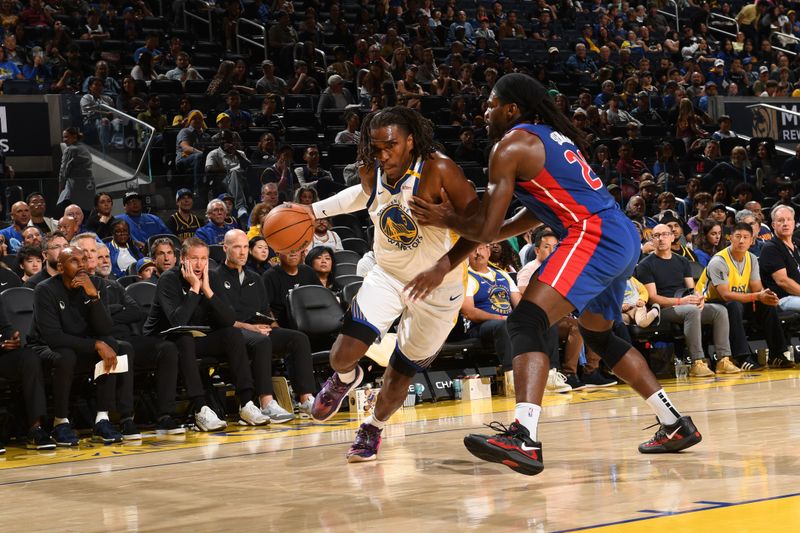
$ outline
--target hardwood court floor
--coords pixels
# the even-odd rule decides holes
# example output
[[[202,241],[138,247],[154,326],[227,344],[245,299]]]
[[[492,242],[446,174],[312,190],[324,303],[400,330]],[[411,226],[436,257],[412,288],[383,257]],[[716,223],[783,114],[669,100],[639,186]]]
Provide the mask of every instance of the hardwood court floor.
[[[768,371],[732,377],[665,383],[677,407],[691,416],[705,437],[702,443],[683,454],[645,457],[636,451],[637,444],[652,435],[654,429],[642,430],[655,420],[646,405],[623,386],[597,391],[547,396],[540,433],[544,443],[545,472],[536,477],[519,476],[503,466],[479,462],[462,447],[462,437],[494,419],[508,423],[514,400],[503,398],[473,402],[443,402],[402,410],[387,428],[378,462],[349,465],[343,459],[358,422],[344,413],[325,426],[303,421],[268,429],[230,427],[227,433],[144,441],[141,445],[94,446],[84,442],[80,449],[38,453],[12,447],[0,461],[0,526],[4,532],[29,531],[121,532],[152,531],[247,531],[414,532],[467,530],[496,532],[597,530],[618,532],[647,531],[800,531],[800,371]]]

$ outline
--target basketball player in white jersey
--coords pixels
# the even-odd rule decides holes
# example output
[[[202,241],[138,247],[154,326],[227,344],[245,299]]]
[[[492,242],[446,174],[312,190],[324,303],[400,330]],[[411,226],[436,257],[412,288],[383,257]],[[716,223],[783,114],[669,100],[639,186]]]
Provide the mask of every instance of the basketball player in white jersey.
[[[445,190],[459,212],[463,212],[478,198],[458,165],[436,149],[430,122],[417,112],[405,107],[392,107],[370,114],[363,123],[359,151],[361,183],[311,206],[315,217],[327,217],[367,209],[375,225],[374,251],[377,264],[367,276],[344,318],[343,328],[330,353],[330,363],[335,372],[316,397],[311,413],[316,421],[326,421],[335,415],[347,394],[361,383],[364,371],[357,364],[377,338],[384,336],[398,317],[397,344],[384,374],[384,380],[374,411],[360,427],[347,456],[349,463],[376,460],[384,424],[403,403],[413,376],[433,361],[456,321],[464,294],[466,277],[465,259],[476,243],[457,238],[452,231],[419,225],[411,214],[408,202],[415,194],[436,203],[441,202],[441,191]]]

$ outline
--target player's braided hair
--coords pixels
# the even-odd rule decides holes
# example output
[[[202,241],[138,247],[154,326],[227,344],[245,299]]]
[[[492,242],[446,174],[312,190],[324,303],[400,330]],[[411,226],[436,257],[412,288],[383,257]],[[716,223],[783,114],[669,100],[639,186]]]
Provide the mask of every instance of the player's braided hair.
[[[414,143],[412,154],[415,159],[419,157],[426,158],[442,147],[433,139],[433,126],[430,120],[424,117],[418,111],[402,106],[394,106],[385,108],[367,115],[362,123],[357,158],[360,163],[371,167],[374,163],[374,155],[372,151],[370,134],[371,130],[392,125],[400,126],[407,134],[413,135]]]
[[[519,73],[511,73],[502,76],[492,89],[499,100],[504,104],[516,104],[520,110],[521,116],[518,122],[540,122],[548,125],[569,138],[586,154],[588,146],[585,136],[562,111],[557,108],[544,87],[535,79],[525,74]]]

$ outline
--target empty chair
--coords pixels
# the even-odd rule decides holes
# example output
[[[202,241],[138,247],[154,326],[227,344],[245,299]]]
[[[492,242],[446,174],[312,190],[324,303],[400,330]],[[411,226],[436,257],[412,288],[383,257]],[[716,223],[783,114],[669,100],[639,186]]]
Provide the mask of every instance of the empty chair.
[[[210,245],[209,248],[209,258],[213,260],[220,265],[225,262],[226,255],[224,249],[222,245]]]
[[[342,245],[345,250],[350,250],[355,252],[362,256],[370,250],[368,243],[364,239],[358,238],[348,238],[342,240]]]
[[[356,234],[353,229],[347,226],[335,226],[330,229],[340,237],[340,239],[351,238],[357,238],[361,234]]]
[[[355,281],[344,286],[342,293],[342,304],[346,306],[350,305],[353,299],[359,291],[363,281]]]
[[[33,289],[17,286],[2,291],[3,303],[10,322],[13,328],[20,333],[20,340],[25,343],[27,333],[30,329],[33,317],[34,291]]]
[[[137,275],[126,275],[121,277],[116,280],[118,283],[124,287],[127,287],[135,283],[142,281]],[[144,282],[152,285],[154,283],[149,282]]]
[[[334,259],[337,264],[343,264],[348,263],[357,264],[361,257],[361,255],[356,252],[349,250],[342,250],[334,253]]]
[[[343,276],[348,275],[356,275],[357,268],[357,264],[353,263],[336,263],[336,265],[334,273],[335,277]]]
[[[348,285],[352,283],[361,282],[363,281],[363,277],[354,274],[352,275],[339,275],[337,274],[335,278],[337,284],[343,287]]]

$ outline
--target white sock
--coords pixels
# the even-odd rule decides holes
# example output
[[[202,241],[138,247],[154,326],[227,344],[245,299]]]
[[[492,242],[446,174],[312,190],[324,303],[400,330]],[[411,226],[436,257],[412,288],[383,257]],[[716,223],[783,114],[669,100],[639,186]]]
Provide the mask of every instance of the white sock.
[[[55,417],[54,420],[54,424],[53,422],[54,427],[61,424],[69,424],[69,419],[67,418],[61,418]]]
[[[374,415],[375,414],[371,414],[370,416],[366,418],[364,423],[366,424],[370,424],[374,426],[379,429],[383,429],[386,423],[386,421],[381,421],[377,419]]]
[[[103,420],[109,420],[109,417],[108,412],[104,412],[98,411],[96,417],[95,424],[96,424]]]
[[[353,382],[356,378],[357,374],[356,369],[354,369],[349,372],[345,373],[337,372],[339,379],[345,384],[349,384]]]
[[[666,393],[662,388],[657,391],[647,398],[646,402],[654,412],[661,423],[667,425],[671,425],[675,423],[681,415],[673,406]]]
[[[541,412],[541,406],[530,403],[517,403],[515,407],[515,420],[529,431],[531,439],[537,441],[538,422]]]

